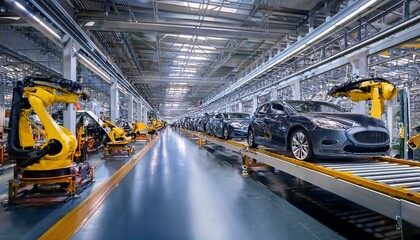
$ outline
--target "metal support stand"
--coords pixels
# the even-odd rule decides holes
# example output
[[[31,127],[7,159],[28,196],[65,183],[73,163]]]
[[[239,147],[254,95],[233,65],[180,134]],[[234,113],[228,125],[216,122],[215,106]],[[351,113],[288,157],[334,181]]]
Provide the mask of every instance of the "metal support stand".
[[[249,176],[248,170],[249,166],[249,157],[245,155],[242,155],[242,176],[246,177]]]

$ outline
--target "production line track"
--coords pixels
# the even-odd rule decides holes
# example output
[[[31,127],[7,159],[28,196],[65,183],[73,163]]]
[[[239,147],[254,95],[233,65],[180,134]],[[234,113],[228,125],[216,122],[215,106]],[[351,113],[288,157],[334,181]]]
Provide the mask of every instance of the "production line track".
[[[200,147],[209,143],[212,143],[241,154],[243,158],[243,173],[246,174],[248,168],[255,166],[261,166],[261,162],[306,181],[390,218],[398,220],[398,225],[402,226],[402,220],[420,228],[420,162],[390,158],[381,156],[359,159],[341,159],[337,161],[328,161],[312,163],[302,161],[263,149],[254,148],[250,148],[244,143],[228,140],[224,140],[198,132],[184,129],[180,129],[181,134],[187,134],[191,140],[197,140]]]

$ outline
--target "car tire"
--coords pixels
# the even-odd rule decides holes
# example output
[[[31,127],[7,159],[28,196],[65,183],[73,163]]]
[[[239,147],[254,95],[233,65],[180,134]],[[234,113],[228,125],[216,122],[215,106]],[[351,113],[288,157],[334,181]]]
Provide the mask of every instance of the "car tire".
[[[255,137],[254,133],[252,129],[251,128],[248,132],[247,137],[247,142],[250,147],[255,148],[258,146],[255,142]]]
[[[222,131],[223,135],[223,139],[228,140],[229,138],[229,131],[227,127],[225,125],[223,128],[223,133]]]
[[[296,129],[290,136],[289,143],[290,149],[292,154],[294,158],[299,159],[297,160],[308,161],[313,160],[314,156],[312,146],[308,133],[303,129]]]

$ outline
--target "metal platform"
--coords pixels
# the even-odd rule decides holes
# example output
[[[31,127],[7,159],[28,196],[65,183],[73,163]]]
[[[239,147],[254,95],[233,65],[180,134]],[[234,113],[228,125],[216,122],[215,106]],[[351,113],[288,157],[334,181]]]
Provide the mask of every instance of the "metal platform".
[[[341,159],[335,162],[313,163],[300,161],[286,156],[263,149],[254,148],[250,148],[243,142],[237,142],[229,140],[224,140],[195,131],[180,129],[181,133],[194,140],[201,146],[209,143],[216,144],[232,151],[240,153],[243,157],[244,161],[243,167],[245,175],[248,167],[252,167],[252,164],[264,163],[308,182],[379,213],[390,218],[397,220],[397,224],[400,225],[405,221],[417,227],[420,227],[420,178],[420,163],[412,161],[396,159],[385,157],[376,157],[360,159]]]

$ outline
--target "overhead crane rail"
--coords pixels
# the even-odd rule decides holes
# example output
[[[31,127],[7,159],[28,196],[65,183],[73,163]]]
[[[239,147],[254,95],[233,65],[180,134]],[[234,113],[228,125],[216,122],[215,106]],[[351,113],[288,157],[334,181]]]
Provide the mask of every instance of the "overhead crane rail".
[[[420,162],[390,158],[381,156],[357,159],[344,159],[334,162],[321,162],[317,163],[305,162],[263,149],[255,148],[250,148],[246,144],[229,140],[224,140],[198,132],[184,129],[180,129],[181,134],[188,135],[191,140],[196,140],[200,147],[210,143],[218,145],[235,152],[241,154],[243,161],[243,174],[247,176],[247,170],[255,166],[268,165],[306,181],[379,213],[388,217],[398,220],[398,225],[403,220],[417,227],[420,227],[420,186]]]

